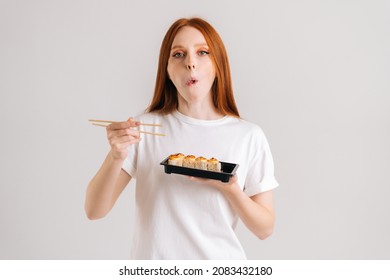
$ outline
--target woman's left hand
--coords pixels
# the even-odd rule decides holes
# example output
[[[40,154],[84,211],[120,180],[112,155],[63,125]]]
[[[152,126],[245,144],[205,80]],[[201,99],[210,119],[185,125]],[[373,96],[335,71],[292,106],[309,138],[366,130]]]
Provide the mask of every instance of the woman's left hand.
[[[272,191],[268,191],[259,193],[250,197],[242,190],[238,184],[236,174],[230,178],[229,182],[225,183],[220,181],[195,177],[189,177],[190,180],[196,182],[211,186],[221,191],[221,192],[229,202],[231,206],[237,213],[246,226],[258,237],[261,239],[265,239],[272,233],[274,225],[274,212]]]
[[[208,179],[197,177],[189,177],[189,178],[191,181],[200,183],[208,185],[214,187],[218,189],[222,192],[225,192],[230,190],[233,188],[239,188],[239,186],[237,182],[238,180],[237,175],[233,175],[228,182],[222,182],[218,180]]]

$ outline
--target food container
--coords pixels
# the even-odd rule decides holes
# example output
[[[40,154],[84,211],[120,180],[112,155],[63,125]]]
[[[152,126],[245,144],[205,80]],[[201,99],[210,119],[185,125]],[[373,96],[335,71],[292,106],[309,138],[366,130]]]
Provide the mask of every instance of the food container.
[[[164,166],[165,173],[169,174],[174,173],[178,174],[204,178],[210,179],[219,180],[223,182],[229,182],[230,177],[234,176],[239,166],[238,164],[231,163],[225,162],[221,162],[221,172],[211,171],[185,167],[172,165],[168,164],[169,157],[165,158],[160,164]]]

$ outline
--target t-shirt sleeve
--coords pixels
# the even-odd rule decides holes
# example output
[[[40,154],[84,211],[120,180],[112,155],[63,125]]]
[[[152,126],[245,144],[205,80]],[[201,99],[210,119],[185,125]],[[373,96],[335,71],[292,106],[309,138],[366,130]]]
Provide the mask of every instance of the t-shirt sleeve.
[[[248,196],[252,196],[263,192],[271,190],[275,188],[279,185],[275,178],[274,173],[274,163],[270,148],[267,140],[264,134],[261,129],[255,133],[252,147],[254,155],[249,165],[248,172],[245,183],[244,187],[244,191]]]
[[[137,164],[138,145],[130,145],[128,155],[124,162],[123,161],[122,169],[129,174],[132,178],[136,178]]]

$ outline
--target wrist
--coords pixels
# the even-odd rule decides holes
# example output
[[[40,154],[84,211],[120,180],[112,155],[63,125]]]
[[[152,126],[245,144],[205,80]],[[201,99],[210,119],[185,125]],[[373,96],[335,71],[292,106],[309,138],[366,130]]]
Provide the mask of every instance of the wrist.
[[[123,163],[125,161],[126,157],[127,156],[122,155],[121,153],[117,153],[112,150],[110,150],[109,154],[111,161],[112,162],[119,163]]]
[[[241,189],[237,182],[233,182],[232,184],[228,183],[224,186],[221,189],[221,191],[225,194],[223,195],[230,196],[236,196],[243,191]]]

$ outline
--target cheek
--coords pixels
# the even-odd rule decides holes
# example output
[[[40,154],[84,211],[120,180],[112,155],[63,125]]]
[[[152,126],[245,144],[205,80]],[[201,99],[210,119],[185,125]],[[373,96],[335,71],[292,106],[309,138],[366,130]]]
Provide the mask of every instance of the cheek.
[[[174,77],[178,75],[176,75],[178,71],[177,70],[177,65],[176,65],[173,63],[168,63],[167,68],[168,77],[172,80],[174,78],[176,78]]]
[[[171,69],[171,65],[168,63],[167,67],[166,71],[167,70],[168,77],[171,79],[171,71],[172,73]]]
[[[214,80],[216,75],[214,67],[212,63],[210,61],[209,72],[208,70],[208,75],[213,82]]]
[[[207,62],[207,65],[206,66],[209,71],[208,70],[209,74],[211,74],[215,76],[215,68],[213,63],[210,58]]]
[[[167,69],[167,73],[168,77],[176,88],[178,87],[180,83],[179,84],[177,72],[175,69],[175,66],[171,64],[168,64]]]

